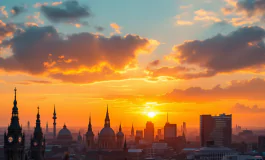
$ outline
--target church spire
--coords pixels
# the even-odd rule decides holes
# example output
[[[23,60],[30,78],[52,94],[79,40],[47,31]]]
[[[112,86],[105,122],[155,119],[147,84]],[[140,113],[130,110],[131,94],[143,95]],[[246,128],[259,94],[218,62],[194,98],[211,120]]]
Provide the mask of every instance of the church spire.
[[[120,132],[122,132],[121,124],[120,122],[119,131]]]
[[[132,123],[131,134],[131,136],[134,136],[134,127]]]
[[[105,119],[105,123],[104,127],[110,127],[110,121],[108,109],[108,104],[107,106],[107,110]]]
[[[36,126],[34,132],[34,134],[40,134],[38,133],[42,134],[41,124],[40,120],[39,107],[38,105],[37,109],[38,109],[37,115],[36,118],[37,116],[36,122]]]
[[[13,105],[14,105],[12,109],[12,116],[11,121],[10,128],[15,129],[21,129],[21,128],[19,124],[18,111],[17,105],[16,94],[17,89],[15,87],[14,92],[14,100]]]
[[[90,113],[89,120],[88,131],[92,131],[91,116],[91,115]]]

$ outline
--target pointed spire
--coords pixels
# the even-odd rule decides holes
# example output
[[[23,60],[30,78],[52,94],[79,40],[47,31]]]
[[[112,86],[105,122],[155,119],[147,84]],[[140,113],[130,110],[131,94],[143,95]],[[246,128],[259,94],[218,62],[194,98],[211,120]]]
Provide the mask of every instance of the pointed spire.
[[[55,103],[54,105],[54,113],[52,114],[56,115]]]
[[[17,91],[16,87],[15,87],[14,92],[15,92],[15,94],[14,94],[14,103],[18,101],[16,101],[16,91]],[[14,105],[15,105],[15,104]]]
[[[104,127],[110,127],[110,121],[108,109],[108,104],[107,106],[107,110],[105,119],[105,123]]]
[[[125,135],[124,148],[123,148],[126,152],[127,150],[127,144],[126,139],[126,135]]]
[[[36,118],[37,116],[36,122],[35,132],[34,130],[35,134],[37,132],[42,132],[41,129],[40,122],[41,124],[40,120],[39,107],[38,105],[37,109],[38,109],[37,114]]]
[[[120,132],[122,132],[121,124],[120,122],[119,131]]]
[[[91,116],[91,112],[90,114],[89,119],[88,131],[92,131]]]
[[[131,136],[134,136],[134,127],[132,122],[131,134]]]

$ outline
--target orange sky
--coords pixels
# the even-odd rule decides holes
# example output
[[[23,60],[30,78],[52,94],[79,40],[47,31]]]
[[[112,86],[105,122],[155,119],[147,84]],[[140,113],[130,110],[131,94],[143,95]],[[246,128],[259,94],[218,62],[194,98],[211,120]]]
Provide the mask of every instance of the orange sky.
[[[147,120],[153,121],[157,127],[162,127],[166,120],[166,113],[169,113],[170,122],[180,124],[185,121],[188,127],[199,127],[199,114],[233,114],[233,125],[238,124],[244,127],[254,126],[259,127],[265,127],[259,120],[265,116],[265,78],[264,74],[265,54],[265,37],[264,22],[265,12],[256,5],[249,10],[248,3],[244,3],[237,0],[211,1],[206,0],[200,1],[189,0],[181,1],[170,0],[153,2],[136,0],[132,1],[104,2],[79,0],[74,3],[76,10],[81,9],[80,15],[67,6],[68,1],[40,3],[32,0],[28,0],[26,6],[19,6],[20,13],[10,12],[12,8],[17,5],[17,1],[5,1],[0,8],[0,102],[1,109],[0,118],[0,126],[7,126],[10,121],[15,86],[17,89],[17,94],[20,121],[24,126],[28,120],[33,124],[36,118],[37,106],[40,106],[42,124],[52,124],[53,105],[56,105],[59,127],[65,123],[69,126],[87,127],[88,117],[91,112],[93,126],[103,126],[107,103],[109,107],[111,124],[114,128],[121,123],[129,127],[132,123],[136,126],[144,127]],[[51,10],[64,11],[60,16],[48,12]],[[152,111],[157,115],[152,118],[147,115]],[[139,9],[136,13],[135,8]]]

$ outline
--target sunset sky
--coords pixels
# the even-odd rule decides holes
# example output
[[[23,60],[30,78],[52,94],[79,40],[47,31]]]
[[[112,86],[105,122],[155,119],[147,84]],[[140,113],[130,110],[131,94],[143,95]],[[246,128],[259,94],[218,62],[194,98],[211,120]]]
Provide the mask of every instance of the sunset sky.
[[[187,126],[199,127],[199,114],[218,114],[222,113],[233,114],[233,125],[265,127],[264,123],[259,122],[265,115],[265,45],[264,41],[265,35],[265,0],[93,0],[66,0],[62,1],[40,0],[0,0],[0,104],[1,108],[0,119],[0,126],[7,126],[10,122],[12,104],[14,97],[14,90],[16,86],[20,121],[24,126],[28,120],[34,123],[38,106],[40,106],[41,119],[43,126],[47,121],[51,126],[52,122],[53,105],[57,106],[58,126],[63,126],[64,121],[68,126],[87,126],[90,112],[92,117],[92,125],[97,126],[103,126],[107,103],[110,111],[111,126],[118,126],[120,122],[125,126],[131,126],[132,122],[136,126],[143,127],[148,119],[153,121],[156,126],[163,126],[168,112],[170,122],[179,124],[186,120]]]

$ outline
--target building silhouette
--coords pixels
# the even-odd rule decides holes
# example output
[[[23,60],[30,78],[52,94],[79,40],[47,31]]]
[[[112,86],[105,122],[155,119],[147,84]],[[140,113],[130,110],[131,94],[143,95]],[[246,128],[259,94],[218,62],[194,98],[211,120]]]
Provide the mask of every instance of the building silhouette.
[[[167,115],[167,121],[164,127],[164,140],[167,142],[171,142],[175,140],[177,136],[177,124],[170,124],[168,120],[168,113]]]
[[[53,123],[53,138],[56,139],[56,120],[57,118],[56,113],[55,106],[54,104],[54,109],[53,118],[54,122]]]
[[[38,110],[36,122],[36,128],[35,126],[33,137],[31,138],[30,149],[30,155],[32,159],[37,160],[44,160],[45,148],[46,143],[43,134],[41,126],[40,116],[39,112],[39,108],[38,106]]]
[[[146,128],[144,130],[144,140],[147,142],[152,143],[154,140],[154,124],[150,121],[149,120],[146,124]]]
[[[134,137],[134,127],[132,123],[131,133],[131,137]]]
[[[201,146],[207,146],[207,144],[211,145],[227,147],[230,147],[232,139],[232,115],[230,115],[220,114],[219,116],[203,115],[200,116],[200,130]]]
[[[13,105],[12,112],[11,123],[8,127],[8,132],[4,134],[4,154],[5,160],[24,160],[25,158],[25,136],[23,132],[22,134],[22,128],[19,123],[18,110],[16,96],[16,88],[13,90],[15,91],[15,95]]]
[[[92,116],[89,116],[89,120],[88,129],[85,136],[86,136],[86,141],[85,145],[86,143],[86,148],[89,149],[95,148],[94,147],[95,143],[94,142],[94,134],[92,130],[91,117]]]
[[[123,145],[124,141],[123,143],[124,139],[124,133],[122,132],[121,123],[119,127],[119,131],[116,135],[117,139],[117,148],[123,148],[123,147],[124,143]]]

